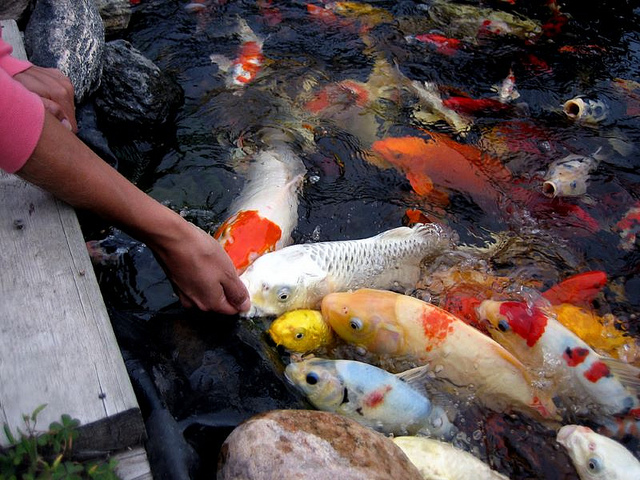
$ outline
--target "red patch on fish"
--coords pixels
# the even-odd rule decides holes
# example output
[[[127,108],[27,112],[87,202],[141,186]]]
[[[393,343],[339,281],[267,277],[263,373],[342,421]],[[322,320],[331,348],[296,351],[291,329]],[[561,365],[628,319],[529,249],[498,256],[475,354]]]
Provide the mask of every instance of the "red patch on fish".
[[[307,111],[316,114],[320,113],[331,107],[337,106],[342,109],[346,109],[353,106],[364,107],[369,103],[370,99],[369,93],[365,86],[353,81],[346,80],[335,84],[328,85],[319,92],[314,99],[306,103],[304,107]]]
[[[477,99],[466,97],[450,97],[443,100],[443,105],[459,113],[466,114],[470,114],[495,113],[511,109],[512,106],[495,99],[489,98],[481,98]]]
[[[278,225],[263,217],[255,210],[240,212],[223,223],[214,235],[222,244],[237,270],[241,272],[257,258],[265,253],[275,250],[276,246],[282,235],[282,231]]]
[[[388,385],[385,385],[365,396],[363,399],[364,406],[370,408],[375,408],[381,405],[385,401],[385,396],[388,392],[392,390],[392,387]]]
[[[424,311],[421,318],[424,334],[427,340],[426,351],[430,351],[444,341],[449,334],[449,333],[453,331],[453,324],[457,319],[457,318],[445,311],[433,306],[427,306]]]
[[[260,70],[264,60],[262,53],[262,48],[261,44],[255,41],[248,41],[242,44],[238,58],[233,63],[241,67],[241,72],[235,76],[234,80],[239,83],[249,83],[255,78]]]
[[[603,271],[590,271],[571,276],[554,286],[545,291],[542,295],[546,299],[553,305],[558,305],[563,303],[567,303],[579,306],[590,304],[600,292],[607,282],[607,274]]]
[[[315,19],[328,23],[334,23],[338,21],[338,18],[332,10],[315,5],[311,4],[306,4],[307,12]]]
[[[589,350],[585,348],[579,347],[571,348],[567,347],[567,348],[563,354],[563,358],[569,367],[574,367],[583,363],[589,354]]]
[[[609,367],[605,363],[601,361],[596,361],[584,374],[585,378],[591,382],[595,383],[599,380],[604,377],[610,377],[611,373]]]
[[[514,332],[522,338],[526,340],[528,346],[533,347],[537,342],[540,337],[544,334],[548,320],[547,316],[537,308],[521,302],[511,302],[507,301],[500,304],[500,314],[508,319],[509,325]]]
[[[457,39],[434,33],[423,34],[415,35],[415,40],[431,45],[435,48],[436,52],[450,56],[456,54],[457,52],[463,45],[461,41]]]

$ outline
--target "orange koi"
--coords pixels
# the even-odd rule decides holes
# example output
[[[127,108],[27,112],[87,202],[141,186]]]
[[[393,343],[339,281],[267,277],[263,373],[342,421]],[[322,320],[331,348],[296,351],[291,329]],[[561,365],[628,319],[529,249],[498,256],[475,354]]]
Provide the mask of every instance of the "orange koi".
[[[476,115],[491,113],[496,113],[511,109],[512,106],[499,100],[491,98],[474,98],[459,96],[453,96],[443,100],[443,104],[448,108],[450,108],[458,113]]]
[[[323,22],[329,24],[336,24],[339,20],[335,13],[330,9],[321,7],[313,4],[306,4],[307,11],[312,18]]]
[[[445,310],[413,297],[382,290],[362,289],[351,292],[332,293],[324,297],[321,306],[323,316],[342,339],[376,354],[390,355],[423,365],[430,364],[436,376],[461,387],[473,385],[473,395],[484,405],[497,411],[515,409],[537,417],[549,419],[555,417],[555,407],[550,397],[544,394],[532,385],[528,371],[515,357],[494,341]]]
[[[353,106],[364,108],[371,100],[371,95],[365,84],[350,80],[346,80],[341,82],[329,85],[325,87],[311,100],[304,105],[305,110],[315,114],[331,115],[336,110],[343,110]]]
[[[415,192],[421,195],[446,204],[448,197],[442,188],[469,194],[480,206],[495,210],[500,195],[495,185],[507,185],[511,178],[509,170],[497,159],[485,154],[480,150],[470,145],[458,143],[445,135],[429,131],[430,138],[414,137],[391,137],[376,141],[372,146],[372,151],[375,155],[398,169],[405,174]]]

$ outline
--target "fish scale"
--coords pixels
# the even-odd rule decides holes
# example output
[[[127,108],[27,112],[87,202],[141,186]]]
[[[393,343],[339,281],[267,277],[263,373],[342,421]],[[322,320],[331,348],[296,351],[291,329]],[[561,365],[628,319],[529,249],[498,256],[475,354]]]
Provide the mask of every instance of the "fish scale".
[[[366,239],[294,245],[264,255],[256,260],[241,276],[250,294],[252,305],[251,310],[243,315],[251,317],[277,315],[296,309],[317,307],[323,296],[332,292],[365,287],[386,289],[395,288],[414,288],[419,277],[421,263],[425,258],[443,253],[453,245],[452,233],[438,224],[418,224],[413,227],[399,227]]]

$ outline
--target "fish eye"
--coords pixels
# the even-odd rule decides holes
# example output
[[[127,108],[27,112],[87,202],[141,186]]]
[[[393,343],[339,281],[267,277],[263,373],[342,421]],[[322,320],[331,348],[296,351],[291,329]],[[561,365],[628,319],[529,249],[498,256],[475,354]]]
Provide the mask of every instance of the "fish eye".
[[[314,385],[318,383],[318,376],[316,373],[310,372],[312,373],[308,373],[306,377],[306,382],[310,385]]]
[[[290,289],[286,287],[284,287],[279,290],[277,295],[280,302],[285,302],[289,299],[290,293]]]
[[[587,466],[588,470],[593,473],[597,473],[601,471],[602,467],[601,460],[595,457],[592,457],[588,459]]]
[[[304,333],[302,332],[298,332],[295,334],[295,338],[299,340],[303,339],[304,337]]]
[[[353,317],[350,321],[349,324],[352,329],[356,331],[361,330],[363,327],[363,323],[361,319],[357,317]]]
[[[503,332],[507,332],[510,328],[509,323],[505,320],[500,320],[497,326],[499,330]]]

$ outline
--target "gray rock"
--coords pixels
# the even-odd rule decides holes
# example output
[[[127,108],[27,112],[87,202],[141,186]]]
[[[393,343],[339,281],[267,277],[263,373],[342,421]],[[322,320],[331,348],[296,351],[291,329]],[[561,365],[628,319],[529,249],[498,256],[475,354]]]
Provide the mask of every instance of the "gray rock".
[[[23,15],[27,12],[33,2],[32,0],[3,0],[0,3],[0,20],[15,19],[13,20],[20,21]]]
[[[237,427],[228,437],[221,448],[217,479],[222,480],[291,480],[295,479],[316,480],[336,479],[345,480],[387,480],[391,479],[418,480],[423,479],[418,470],[392,441],[382,435],[347,418],[326,412],[303,410],[275,410],[251,418]]]
[[[123,32],[128,27],[131,16],[131,7],[130,0],[94,0],[96,4],[104,24],[106,37],[110,38]]]
[[[93,0],[38,0],[25,29],[25,47],[31,62],[40,66],[57,68],[70,78],[75,90],[75,100],[79,103],[93,93],[99,85],[102,68],[104,45],[104,25]]]
[[[144,127],[163,125],[172,118],[183,100],[183,93],[181,88],[151,61],[145,57],[128,42],[123,40],[116,40],[107,43],[105,54],[101,89],[96,94],[95,104],[99,113],[103,114],[109,123],[128,124]]]

